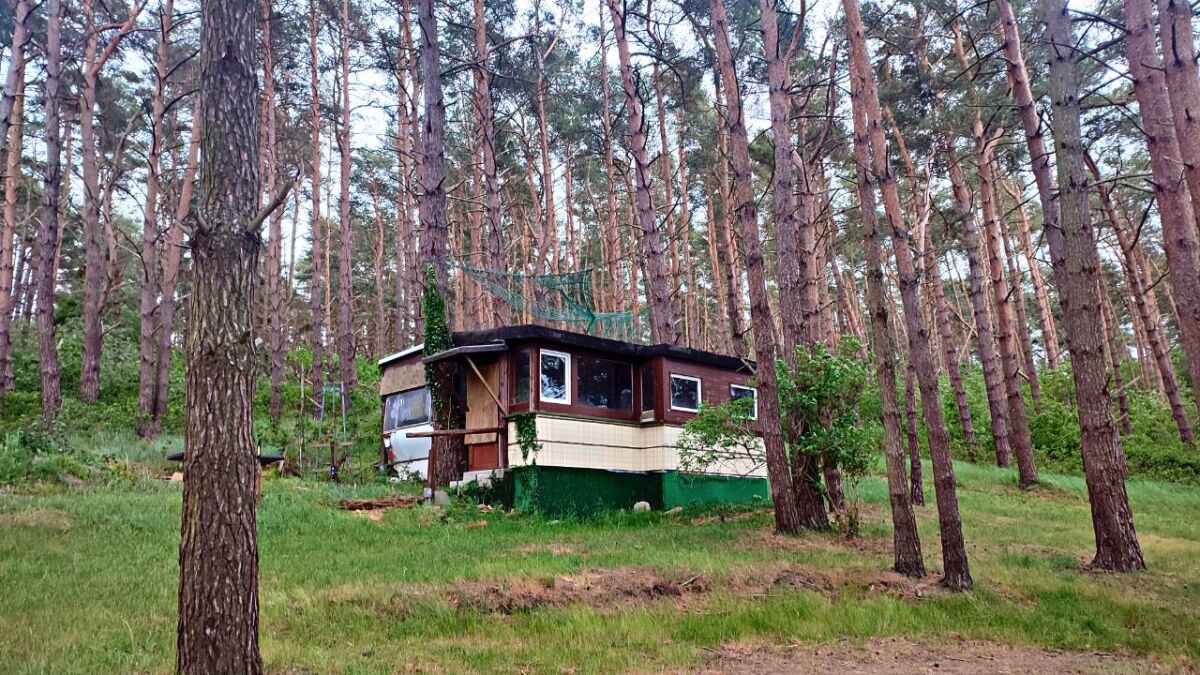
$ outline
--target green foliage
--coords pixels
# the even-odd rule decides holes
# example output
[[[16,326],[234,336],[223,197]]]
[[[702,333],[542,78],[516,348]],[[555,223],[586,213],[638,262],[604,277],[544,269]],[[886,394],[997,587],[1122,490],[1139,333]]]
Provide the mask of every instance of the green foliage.
[[[424,341],[423,354],[428,357],[452,348],[452,336],[448,323],[445,302],[439,291],[435,268],[431,265],[426,268],[422,304],[424,324]],[[426,382],[430,392],[436,427],[445,424],[451,414],[450,382],[447,372],[437,364],[425,364]]]
[[[836,353],[830,351],[822,344],[798,347],[793,359],[794,367],[780,359],[776,365],[782,429],[801,428],[799,436],[784,435],[790,453],[802,452],[822,457],[840,468],[851,503],[856,503],[856,485],[869,469],[872,455],[879,446],[880,434],[877,418],[860,416],[860,406],[870,389],[867,363],[857,357],[860,345],[852,338],[843,338]],[[758,423],[753,417],[753,402],[747,398],[731,400],[716,406],[702,406],[700,412],[686,423],[678,443],[681,469],[699,473],[723,463],[748,461],[754,466],[761,466],[765,460],[762,446],[755,429]],[[852,530],[857,519],[856,507],[851,506],[846,524]]]
[[[531,411],[511,414],[509,418],[514,424],[516,429],[516,441],[521,451],[523,461],[536,464],[536,455],[541,449],[536,423],[536,413]],[[532,456],[534,461],[529,461]]]

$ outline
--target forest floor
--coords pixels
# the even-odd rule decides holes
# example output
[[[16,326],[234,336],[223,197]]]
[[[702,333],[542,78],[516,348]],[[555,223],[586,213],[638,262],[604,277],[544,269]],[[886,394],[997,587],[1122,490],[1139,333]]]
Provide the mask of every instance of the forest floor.
[[[382,496],[417,488],[387,484],[333,485],[316,480],[267,479],[259,511],[262,657],[270,673],[583,673],[1182,672],[1200,669],[1200,488],[1132,480],[1128,489],[1149,571],[1129,576],[1087,571],[1093,540],[1083,479],[1051,475],[1033,492],[1018,491],[1012,472],[959,463],[960,504],[976,587],[970,594],[948,594],[936,585],[940,564],[935,506],[918,508],[928,579],[913,582],[890,572],[890,528],[883,483],[873,476],[862,483],[864,535],[850,542],[833,533],[774,536],[768,510],[619,514],[587,523],[481,510],[472,504],[350,512],[336,508],[340,499]],[[0,673],[173,673],[180,485],[155,478],[166,466],[125,470],[127,477],[77,486],[34,484],[0,489]]]

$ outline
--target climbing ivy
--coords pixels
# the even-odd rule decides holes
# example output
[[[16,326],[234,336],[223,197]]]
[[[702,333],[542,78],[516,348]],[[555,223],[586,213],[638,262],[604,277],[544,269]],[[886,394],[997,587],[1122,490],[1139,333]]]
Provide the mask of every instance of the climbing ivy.
[[[509,417],[513,422],[516,429],[516,439],[521,452],[523,461],[529,463],[536,464],[536,454],[540,451],[541,447],[538,437],[536,423],[536,413],[529,412],[515,413]],[[534,462],[528,461],[532,454]]]
[[[445,302],[438,290],[435,270],[433,266],[427,266],[422,302],[424,325],[424,340],[423,355],[430,356],[452,348],[452,339],[447,319]],[[439,368],[439,364],[425,364],[426,383],[429,389],[435,418],[443,423],[450,419],[451,413],[450,389],[452,385],[448,380],[445,369]]]

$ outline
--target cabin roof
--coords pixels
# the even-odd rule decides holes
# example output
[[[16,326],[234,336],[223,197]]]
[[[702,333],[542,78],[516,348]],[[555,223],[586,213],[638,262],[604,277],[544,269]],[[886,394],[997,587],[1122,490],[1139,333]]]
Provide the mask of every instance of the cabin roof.
[[[603,352],[638,359],[663,356],[735,370],[753,366],[754,362],[750,360],[681,346],[665,344],[645,345],[599,337],[533,324],[523,324],[476,331],[462,331],[453,333],[452,340],[456,350],[466,347],[525,342],[549,342],[599,352]]]

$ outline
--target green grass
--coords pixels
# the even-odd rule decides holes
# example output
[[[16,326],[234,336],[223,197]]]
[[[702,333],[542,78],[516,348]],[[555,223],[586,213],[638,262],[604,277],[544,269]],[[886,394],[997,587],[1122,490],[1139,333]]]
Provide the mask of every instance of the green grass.
[[[262,652],[269,671],[329,673],[442,672],[616,672],[685,668],[705,660],[709,650],[730,642],[756,644],[818,643],[883,636],[935,638],[951,635],[1060,649],[1124,651],[1194,667],[1200,657],[1200,488],[1131,480],[1129,489],[1149,571],[1133,575],[1092,574],[1082,568],[1093,548],[1083,479],[1050,475],[1034,493],[1018,492],[1011,472],[959,463],[960,502],[977,590],[963,595],[932,593],[920,600],[876,592],[858,580],[876,578],[888,567],[890,536],[884,486],[875,478],[864,483],[867,546],[849,547],[830,534],[782,540],[770,536],[770,514],[725,519],[618,513],[597,522],[554,521],[453,506],[442,519],[429,509],[391,510],[379,522],[335,509],[337,498],[395,492],[390,484],[339,486],[288,479],[267,480],[260,509]],[[0,673],[165,673],[173,671],[180,486],[136,477],[76,489],[35,484],[0,496]],[[712,589],[681,603],[672,598],[595,606],[580,603],[500,614],[453,607],[449,599],[457,586],[479,580],[543,582],[559,575],[629,565],[677,578],[705,575]],[[831,591],[775,588],[753,594],[729,581],[757,570],[800,565],[847,581]],[[926,561],[932,571],[940,567],[933,505],[918,510]]]

